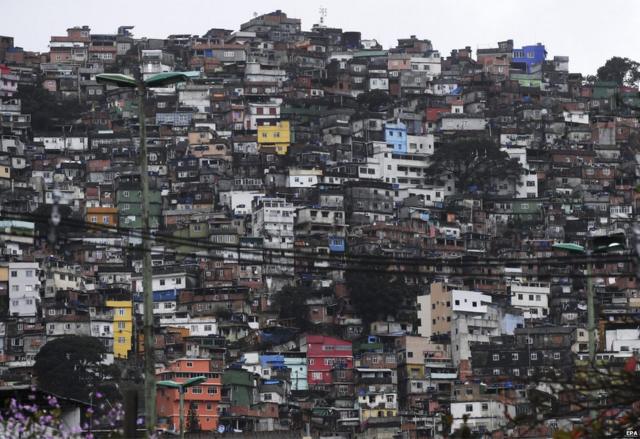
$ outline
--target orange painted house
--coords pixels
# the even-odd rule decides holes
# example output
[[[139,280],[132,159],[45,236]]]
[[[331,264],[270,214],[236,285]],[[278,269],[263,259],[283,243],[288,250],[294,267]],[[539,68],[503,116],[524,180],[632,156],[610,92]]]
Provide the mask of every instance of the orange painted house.
[[[171,361],[166,369],[157,374],[157,380],[172,380],[178,382],[183,382],[191,377],[206,376],[207,380],[201,384],[187,389],[184,395],[184,414],[185,430],[190,406],[193,402],[199,418],[199,423],[202,431],[215,431],[218,426],[218,406],[221,399],[221,373],[211,371],[211,361],[207,359],[187,358]],[[157,413],[159,420],[163,421],[171,429],[179,432],[179,393],[177,389],[158,387],[157,392]]]
[[[99,225],[111,227],[118,227],[118,209],[111,207],[90,207],[86,209],[86,222]]]

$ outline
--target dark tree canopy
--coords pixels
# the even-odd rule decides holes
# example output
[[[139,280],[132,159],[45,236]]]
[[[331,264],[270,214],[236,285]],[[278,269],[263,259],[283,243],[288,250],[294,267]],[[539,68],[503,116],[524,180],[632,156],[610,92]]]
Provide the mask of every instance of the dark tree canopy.
[[[281,319],[291,319],[296,327],[302,330],[306,330],[309,324],[308,319],[308,311],[306,302],[310,295],[309,289],[302,287],[296,287],[286,286],[275,295],[274,300],[274,307],[279,310],[279,315]]]
[[[389,316],[398,317],[407,298],[415,295],[414,289],[406,283],[402,277],[393,273],[387,273],[380,266],[376,269],[366,270],[346,270],[346,282],[349,290],[351,302],[357,313],[368,323],[381,319],[385,319]]]
[[[504,179],[514,181],[518,179],[522,173],[522,167],[518,161],[509,158],[508,154],[500,149],[494,142],[487,138],[478,138],[474,139],[462,138],[452,142],[440,145],[432,156],[429,171],[433,176],[444,177],[450,174],[455,181],[457,190],[461,192],[468,192],[473,186],[479,191],[486,191],[494,179]]]
[[[18,91],[17,97],[21,100],[22,112],[26,114],[31,114],[32,129],[36,132],[60,131],[62,125],[69,125],[76,124],[80,118],[85,108],[75,100],[58,100],[54,94],[43,88],[41,84],[35,85],[20,85]]]
[[[362,93],[358,95],[357,100],[358,103],[363,106],[370,111],[379,111],[385,108],[392,102],[392,99],[388,93],[384,91],[380,90],[374,90]]]
[[[611,59],[607,60],[605,64],[597,70],[597,76],[600,81],[611,81],[616,83],[619,85],[633,85],[639,81],[640,81],[640,65],[639,63],[628,58],[616,57],[612,57]]]
[[[197,432],[201,430],[201,428],[197,411],[193,402],[192,401],[189,405],[186,426],[186,431],[191,432]]]
[[[101,364],[102,355],[105,351],[103,344],[97,338],[86,336],[64,336],[53,340],[45,344],[35,357],[34,371],[40,388],[58,395],[87,401],[92,390],[103,384],[107,368]]]

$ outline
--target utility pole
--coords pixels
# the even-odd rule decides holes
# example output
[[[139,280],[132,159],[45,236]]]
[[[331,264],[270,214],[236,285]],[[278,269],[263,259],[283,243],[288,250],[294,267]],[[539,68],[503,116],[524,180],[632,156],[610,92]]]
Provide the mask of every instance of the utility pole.
[[[141,81],[138,86],[138,97],[140,133],[140,155],[142,194],[142,226],[143,230],[142,237],[143,267],[143,294],[144,312],[143,316],[145,385],[144,390],[147,434],[151,435],[155,431],[156,415],[155,365],[154,344],[153,301],[150,234],[149,203],[148,159],[146,139],[146,125],[144,107],[146,88]]]
[[[589,360],[592,366],[595,364],[595,353],[596,349],[595,332],[595,321],[594,294],[592,280],[592,268],[591,255],[587,253],[587,279],[586,283],[587,293],[587,320],[588,340]]]
[[[167,72],[154,75],[145,80],[140,71],[140,78],[119,74],[100,74],[96,75],[97,82],[120,87],[124,87],[138,92],[138,113],[140,128],[140,165],[142,192],[142,230],[143,274],[143,302],[144,306],[143,325],[145,364],[144,368],[145,382],[144,394],[145,402],[145,420],[148,438],[153,436],[155,431],[156,417],[156,394],[155,371],[154,338],[153,303],[151,257],[151,238],[149,222],[149,205],[148,156],[146,141],[146,130],[144,104],[147,89],[151,87],[163,87],[178,82],[186,81],[191,75],[187,72]]]

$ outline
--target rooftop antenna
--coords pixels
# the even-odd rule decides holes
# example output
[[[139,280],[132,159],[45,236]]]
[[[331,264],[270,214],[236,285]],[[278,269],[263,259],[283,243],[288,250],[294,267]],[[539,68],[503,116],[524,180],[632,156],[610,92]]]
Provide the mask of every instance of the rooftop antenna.
[[[324,24],[325,19],[327,15],[328,11],[326,7],[321,7],[319,8],[320,18],[320,25],[323,26]]]

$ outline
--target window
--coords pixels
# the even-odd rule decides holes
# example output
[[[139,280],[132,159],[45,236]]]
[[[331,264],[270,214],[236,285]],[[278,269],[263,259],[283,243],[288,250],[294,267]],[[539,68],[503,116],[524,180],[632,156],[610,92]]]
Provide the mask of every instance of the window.
[[[26,277],[33,277],[33,270],[26,270]]]
[[[471,404],[466,404],[465,407],[465,412],[473,412],[473,405]]]
[[[482,411],[488,411],[488,403],[482,403],[481,407]]]
[[[119,337],[118,338],[118,344],[125,344],[125,337],[121,336]]]
[[[118,308],[117,312],[119,316],[124,316],[125,314],[125,309],[123,308]]]
[[[537,353],[533,352],[530,356],[531,360],[533,360],[533,361],[537,360]]]
[[[520,370],[518,368],[514,368],[513,371],[513,375],[516,376],[520,376]]]
[[[193,363],[191,362],[187,362],[186,365],[186,367],[193,367]]]
[[[264,400],[267,401],[271,401],[272,399],[272,394],[270,393],[265,393],[264,396]]]
[[[202,388],[201,386],[194,386],[192,389],[192,393],[195,394],[201,394],[203,393]]]
[[[499,361],[500,359],[500,355],[498,354],[493,354],[492,358],[494,362],[495,361]]]
[[[493,375],[500,375],[500,369],[498,368],[494,369],[493,370]]]
[[[126,322],[121,322],[123,321],[119,322],[118,323],[117,328],[120,330],[124,330],[126,326]]]
[[[310,358],[308,362],[309,364],[310,365],[314,365],[315,363],[315,359],[311,358],[311,360]]]
[[[217,394],[217,388],[213,386],[209,386],[207,390],[207,393],[211,395]]]
[[[553,355],[553,359],[556,360],[560,360],[560,356],[561,357],[559,352],[554,352]]]
[[[322,372],[313,372],[312,375],[312,379],[315,380],[322,380]]]
[[[517,361],[518,359],[518,353],[512,353],[512,360]]]
[[[11,277],[14,278],[18,276],[17,271],[11,271]]]
[[[160,286],[164,286],[165,285],[165,281],[166,280],[162,279],[159,281],[160,285]]]

